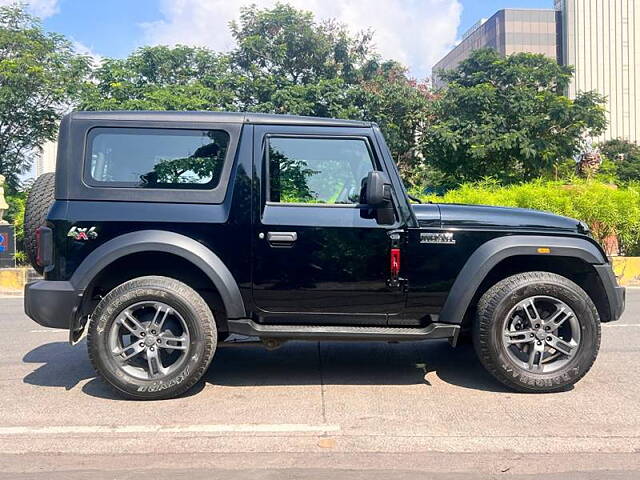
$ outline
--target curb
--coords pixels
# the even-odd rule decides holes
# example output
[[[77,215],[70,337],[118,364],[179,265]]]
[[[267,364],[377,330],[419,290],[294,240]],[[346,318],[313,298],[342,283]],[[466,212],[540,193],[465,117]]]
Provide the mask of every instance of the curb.
[[[4,268],[0,269],[0,295],[5,296],[9,296],[22,295],[23,293],[25,284],[40,277],[31,267],[19,267],[17,268]]]
[[[613,257],[612,260],[613,269],[620,285],[631,287],[636,287],[640,286],[640,257]]]
[[[4,294],[11,293],[15,291],[22,291],[27,280],[28,268],[4,268],[0,270],[0,292]]]

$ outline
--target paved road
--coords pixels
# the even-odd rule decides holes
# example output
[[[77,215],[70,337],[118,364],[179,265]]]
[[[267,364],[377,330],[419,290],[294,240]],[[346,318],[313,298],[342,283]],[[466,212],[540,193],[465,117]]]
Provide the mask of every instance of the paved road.
[[[66,332],[42,328],[24,317],[20,298],[0,298],[0,324],[4,333],[0,367],[0,478],[111,478],[168,477],[211,478],[213,470],[229,479],[322,478],[387,479],[391,469],[397,478],[423,478],[421,471],[429,471],[437,479],[538,478],[540,473],[558,473],[545,478],[603,478],[628,479],[640,476],[640,290],[630,290],[627,312],[619,322],[603,326],[602,351],[591,373],[570,391],[547,395],[516,394],[505,390],[481,369],[469,345],[452,349],[443,341],[406,344],[292,343],[272,352],[257,347],[220,349],[203,383],[183,398],[159,402],[132,402],[119,399],[93,374],[84,343],[72,348],[66,341]]]

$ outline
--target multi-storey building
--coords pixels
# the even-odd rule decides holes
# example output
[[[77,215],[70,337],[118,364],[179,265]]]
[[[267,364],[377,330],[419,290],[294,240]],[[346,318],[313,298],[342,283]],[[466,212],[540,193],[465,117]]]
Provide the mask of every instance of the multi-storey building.
[[[529,52],[543,54],[558,61],[560,41],[556,11],[552,10],[505,9],[499,11],[488,19],[481,20],[468,30],[463,36],[461,42],[433,67],[434,75],[434,85],[438,87],[444,84],[438,76],[438,71],[453,69],[475,49],[487,47],[493,48],[503,55],[507,55],[520,52]]]
[[[619,138],[640,142],[640,60],[640,0],[556,0],[555,5],[561,16],[563,62],[575,68],[574,78],[569,88],[569,96],[574,97],[577,92],[593,90],[607,97],[607,112],[608,126],[606,131],[599,140]]]

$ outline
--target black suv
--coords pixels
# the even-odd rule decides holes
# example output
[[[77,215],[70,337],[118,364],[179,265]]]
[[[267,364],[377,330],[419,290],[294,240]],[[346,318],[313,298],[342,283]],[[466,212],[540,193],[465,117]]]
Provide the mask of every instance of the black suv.
[[[217,346],[244,341],[274,348],[288,340],[410,341],[447,338],[454,346],[460,335],[470,335],[482,364],[502,383],[521,392],[548,392],[566,388],[586,374],[596,358],[600,342],[600,323],[619,319],[624,307],[624,289],[618,286],[607,257],[583,222],[537,211],[479,206],[411,203],[378,126],[368,122],[258,114],[191,112],[74,112],[61,122],[56,177],[45,175],[36,181],[26,211],[26,245],[31,259],[45,279],[26,286],[25,312],[42,326],[69,329],[71,342],[77,343],[87,331],[89,355],[100,376],[130,399],[172,398],[193,386],[208,368]]]

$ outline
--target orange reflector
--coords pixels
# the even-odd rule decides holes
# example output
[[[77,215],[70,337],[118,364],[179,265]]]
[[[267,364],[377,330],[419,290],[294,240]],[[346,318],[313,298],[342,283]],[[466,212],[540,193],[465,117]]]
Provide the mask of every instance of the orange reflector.
[[[547,247],[543,248],[538,248],[537,251],[538,253],[543,254],[547,254],[551,253],[551,252],[550,248],[546,248]]]

